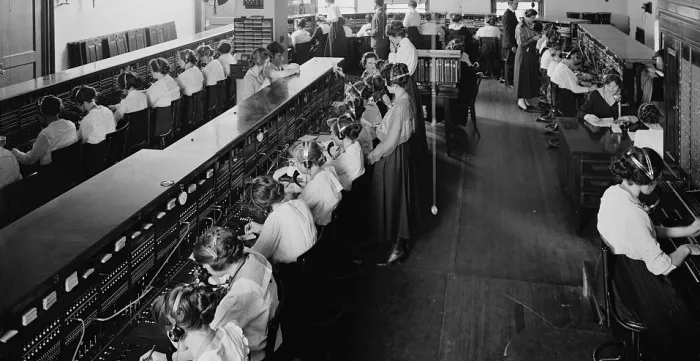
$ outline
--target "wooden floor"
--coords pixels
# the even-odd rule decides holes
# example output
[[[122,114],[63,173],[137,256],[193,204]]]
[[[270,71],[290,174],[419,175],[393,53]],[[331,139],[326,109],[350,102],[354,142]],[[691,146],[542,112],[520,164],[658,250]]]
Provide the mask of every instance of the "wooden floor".
[[[571,327],[595,321],[592,312],[582,297],[582,260],[595,260],[597,251],[593,241],[576,236],[568,205],[559,191],[555,175],[557,150],[546,149],[546,139],[541,124],[534,122],[538,115],[521,112],[516,106],[513,92],[494,80],[483,80],[476,107],[482,138],[477,142],[469,129],[463,142],[468,150],[451,158],[445,156],[442,126],[428,134],[438,139],[437,203],[439,210],[434,227],[418,240],[410,259],[400,267],[371,269],[360,283],[355,302],[356,310],[348,324],[349,341],[334,354],[333,360],[436,360],[477,361],[500,360],[509,341],[521,331],[538,327]]]

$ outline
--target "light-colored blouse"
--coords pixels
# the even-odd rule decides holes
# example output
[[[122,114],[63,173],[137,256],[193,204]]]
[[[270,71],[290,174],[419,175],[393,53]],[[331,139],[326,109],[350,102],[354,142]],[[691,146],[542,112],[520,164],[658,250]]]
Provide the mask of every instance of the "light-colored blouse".
[[[360,143],[356,141],[350,145],[335,159],[329,162],[328,165],[334,168],[341,184],[345,191],[351,191],[353,181],[363,175],[365,171],[364,164],[364,155]]]
[[[103,106],[98,105],[90,109],[88,113],[81,121],[79,127],[79,135],[83,143],[98,144],[106,139],[106,135],[115,131],[116,131],[116,122],[113,114],[111,110]]]
[[[544,69],[547,70],[552,60],[552,56],[551,52],[548,50],[542,54],[540,61],[540,69]]]
[[[266,79],[263,69],[257,66],[249,69],[246,73],[240,84],[240,90],[238,96],[238,104],[251,96],[261,89],[262,89]]]
[[[269,320],[274,317],[279,304],[277,285],[272,275],[272,267],[264,256],[254,251],[246,249],[248,255],[235,279],[230,281],[229,289],[217,307],[214,319],[210,325],[211,329],[218,329],[232,322],[243,329],[243,333],[249,342],[252,361],[264,360],[267,341],[267,329]]]
[[[342,14],[338,6],[334,4],[329,4],[327,8],[327,12],[326,21],[330,23],[334,23],[338,21],[341,16],[342,18]]]
[[[396,53],[390,53],[388,59],[390,63],[402,63],[407,65],[409,73],[409,75],[413,75],[417,67],[418,60],[416,48],[415,47],[408,38],[403,38],[399,43],[397,47]]]
[[[404,93],[394,101],[394,105],[390,108],[376,130],[378,139],[383,142],[387,139],[387,135],[391,122],[398,122],[400,127],[398,141],[394,147],[386,151],[386,155],[390,154],[400,145],[408,141],[415,131],[414,122],[414,108],[409,97],[408,93]]]
[[[216,85],[219,81],[224,80],[226,76],[224,69],[222,65],[219,61],[211,61],[203,68],[202,72],[204,79],[204,86],[211,86]]]
[[[180,88],[184,96],[190,96],[195,93],[203,89],[204,83],[204,77],[202,72],[197,66],[192,66],[177,77],[177,83]]]
[[[13,153],[4,148],[5,147],[0,146],[0,190],[4,187],[17,181],[22,179],[18,162],[16,158]]]
[[[309,207],[314,217],[315,223],[318,225],[324,226],[330,223],[332,219],[332,214],[342,198],[341,192],[343,187],[339,180],[335,169],[331,166],[324,166],[305,186],[299,196],[299,199],[303,200]]]
[[[656,275],[666,275],[677,267],[673,264],[670,256],[662,251],[657,241],[655,228],[649,216],[640,205],[639,200],[619,185],[608,187],[601,199],[600,209],[598,213],[598,222],[597,227],[600,234],[607,242],[614,254],[623,254],[631,259],[644,261],[649,271]]]
[[[303,29],[302,29],[294,31],[291,35],[292,43],[294,45],[300,44],[307,43],[311,41],[311,36],[307,30]]]
[[[240,327],[232,323],[224,326],[216,330],[216,335],[212,341],[212,349],[205,351],[195,358],[195,361],[248,361],[249,348],[248,347],[248,341],[244,335]]]
[[[581,93],[586,93],[590,91],[590,88],[581,86],[578,83],[578,79],[571,69],[563,62],[559,62],[556,66],[553,73],[550,74],[550,78],[552,82],[553,82],[561,88],[567,89],[574,93],[580,94]]]
[[[59,119],[52,122],[40,132],[32,148],[27,154],[17,150],[15,154],[19,163],[24,164],[34,164],[38,159],[41,165],[46,165],[52,162],[51,155],[52,151],[66,147],[75,143],[78,141],[78,135],[74,123],[63,119]]]
[[[228,53],[224,54],[221,54],[217,59],[218,62],[221,63],[222,67],[223,68],[225,77],[229,76],[231,71],[231,67],[230,66],[237,63],[232,54]]]
[[[164,75],[164,76],[151,85],[146,91],[149,106],[152,108],[166,107],[170,106],[172,101],[180,98],[180,93],[178,83],[169,75]]]
[[[148,108],[148,97],[144,91],[143,91],[133,89],[128,92],[126,96],[116,107],[114,114],[114,118],[117,123],[127,114],[140,111]]]
[[[409,8],[405,16],[403,23],[404,27],[408,28],[409,27],[419,27],[421,24],[421,17],[417,10]]]
[[[270,213],[263,225],[262,230],[252,250],[258,252],[272,261],[280,263],[291,263],[296,262],[298,257],[305,253],[315,244],[317,236],[317,230],[315,226],[313,216],[307,204],[303,200],[295,199],[286,202]]]
[[[500,38],[501,36],[501,32],[499,28],[495,26],[489,25],[488,24],[478,29],[474,37],[477,39],[482,38],[488,38],[493,37],[501,39]]]

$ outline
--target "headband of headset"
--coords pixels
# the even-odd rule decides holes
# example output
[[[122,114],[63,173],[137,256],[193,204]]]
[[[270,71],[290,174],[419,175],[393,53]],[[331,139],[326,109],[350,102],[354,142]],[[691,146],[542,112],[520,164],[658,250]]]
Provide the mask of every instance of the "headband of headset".
[[[654,172],[651,163],[650,159],[647,152],[644,148],[640,148],[645,158],[646,166],[642,165],[641,162],[636,159],[633,155],[631,150],[627,152],[627,156],[638,169],[642,170],[649,179],[653,181],[654,179]]]
[[[172,311],[171,309],[171,314],[167,316],[172,326],[171,330],[168,332],[168,336],[172,342],[179,342],[184,334],[184,330],[177,325],[177,317],[181,301],[184,291],[184,287],[179,289],[174,301]]]

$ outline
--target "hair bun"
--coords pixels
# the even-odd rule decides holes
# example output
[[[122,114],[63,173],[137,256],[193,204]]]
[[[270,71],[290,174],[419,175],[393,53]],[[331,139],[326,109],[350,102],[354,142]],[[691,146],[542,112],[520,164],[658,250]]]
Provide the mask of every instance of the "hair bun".
[[[627,154],[614,158],[611,163],[609,168],[612,174],[621,179],[630,179],[633,173],[633,169],[631,164],[627,159],[628,155]]]
[[[207,325],[213,321],[219,301],[219,295],[215,292],[209,291],[204,285],[199,285],[195,287],[195,294],[196,301],[195,305],[199,313],[202,324]]]

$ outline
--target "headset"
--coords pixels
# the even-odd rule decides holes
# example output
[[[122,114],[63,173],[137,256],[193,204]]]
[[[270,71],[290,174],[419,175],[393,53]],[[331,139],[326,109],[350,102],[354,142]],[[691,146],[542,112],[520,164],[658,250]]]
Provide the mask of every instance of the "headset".
[[[645,158],[646,166],[645,168],[632,154],[632,150],[628,151],[627,155],[635,166],[644,172],[649,179],[653,181],[654,179],[654,172],[651,163],[650,159],[647,152],[644,148],[640,148]]]
[[[43,96],[45,97],[41,97],[37,102],[38,114],[40,116],[44,116],[43,107],[43,103],[45,99],[48,96]]]
[[[217,237],[214,237],[214,239],[211,245],[207,245],[205,248],[214,258],[215,261],[218,260],[218,254],[216,251],[217,241]]]
[[[71,95],[71,99],[74,103],[78,104],[82,104],[82,101],[79,100],[79,95],[84,88],[85,90],[85,86],[83,85],[81,85],[74,89]]]
[[[184,291],[184,287],[179,290],[174,302],[172,310],[170,315],[167,315],[167,319],[171,324],[171,329],[167,331],[167,336],[172,342],[177,343],[181,340],[185,333],[185,330],[178,326],[176,319],[180,304]]]
[[[311,141],[305,140],[307,141],[303,141],[302,146],[302,156],[301,163],[306,167],[304,168],[310,169],[312,165],[310,160],[309,158],[309,154]]]

